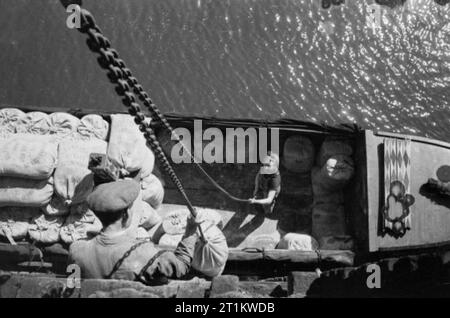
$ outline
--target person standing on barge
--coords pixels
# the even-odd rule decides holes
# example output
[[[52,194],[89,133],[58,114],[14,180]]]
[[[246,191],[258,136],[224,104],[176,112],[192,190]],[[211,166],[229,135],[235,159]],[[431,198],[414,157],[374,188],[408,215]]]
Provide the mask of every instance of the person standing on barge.
[[[276,200],[281,190],[281,176],[279,170],[279,156],[274,153],[270,152],[262,161],[262,165],[255,179],[255,187],[254,194],[253,198],[249,199],[249,203],[261,205],[260,206],[266,215],[272,213],[275,206]]]

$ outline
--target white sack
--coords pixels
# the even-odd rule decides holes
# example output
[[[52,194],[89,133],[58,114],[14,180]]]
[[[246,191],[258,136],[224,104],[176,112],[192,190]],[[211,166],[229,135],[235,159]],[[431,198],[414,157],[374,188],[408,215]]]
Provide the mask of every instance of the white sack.
[[[61,240],[66,243],[70,244],[78,240],[85,239],[97,234],[102,230],[102,225],[100,221],[90,209],[88,209],[85,203],[79,205],[71,207],[71,212],[65,221],[60,231]]]
[[[318,241],[309,235],[305,234],[293,233],[288,233],[282,237],[276,249],[294,250],[301,251],[312,251],[317,250],[319,247]]]
[[[39,208],[19,207],[2,207],[0,210],[0,236],[6,237],[13,244],[15,244],[15,240],[19,240],[24,238],[27,236],[29,225],[33,218],[40,214]]]
[[[146,177],[141,179],[142,199],[144,201],[151,205],[154,209],[158,209],[161,205],[163,201],[164,197],[164,189],[162,184],[160,180],[155,175],[151,174]]]
[[[0,207],[9,206],[38,207],[46,206],[50,201],[53,194],[53,179],[45,180],[41,181],[17,178],[4,177],[0,177]]]
[[[31,239],[32,240],[41,243],[49,244],[53,244],[58,242],[60,238],[60,230],[62,225],[64,221],[64,218],[55,216],[48,216],[44,215],[34,218],[31,225],[29,227],[28,233]]]
[[[0,136],[3,137],[16,133],[18,131],[18,127],[20,127],[25,113],[18,109],[14,108],[5,108],[0,110]],[[19,128],[20,132],[21,128]]]
[[[215,226],[211,226],[208,228],[204,227],[206,222],[201,224],[206,240],[206,244],[200,239],[197,240],[195,247],[192,263],[192,267],[196,270],[209,277],[215,277],[221,275],[225,267],[229,252],[225,236],[219,228]]]
[[[57,145],[52,139],[45,136],[33,135],[14,135],[4,139],[0,139],[0,176],[19,177],[28,179],[41,180],[48,179],[52,174],[56,166],[57,160]]]
[[[41,112],[30,112],[25,114],[25,115],[21,120],[20,128],[20,132],[33,134],[36,135],[46,135],[50,133],[51,121],[49,115],[45,113]]]
[[[83,202],[92,191],[94,186],[93,174],[88,168],[89,158],[91,153],[106,154],[107,143],[103,140],[93,139],[88,141],[78,140],[62,140],[59,145],[58,152],[58,164],[56,168],[54,176],[55,184],[55,192],[64,199],[66,205],[76,204]]]
[[[108,122],[103,119],[100,115],[93,114],[89,114],[81,118],[80,123],[77,129],[78,133],[81,137],[86,139],[95,138],[103,140],[106,140],[108,135],[109,130],[109,126]]]
[[[128,175],[131,173],[142,169],[141,173],[142,177],[148,176],[153,170],[155,158],[151,150],[146,146],[146,142],[144,137],[135,123],[133,117],[129,115],[119,114],[111,115],[111,126],[110,137],[107,152],[108,159],[117,167],[121,170],[123,175]]]
[[[80,120],[76,117],[67,113],[60,112],[56,112],[49,115],[50,121],[51,122],[50,133],[57,135],[60,137],[72,136],[76,132],[78,127],[80,124]]]

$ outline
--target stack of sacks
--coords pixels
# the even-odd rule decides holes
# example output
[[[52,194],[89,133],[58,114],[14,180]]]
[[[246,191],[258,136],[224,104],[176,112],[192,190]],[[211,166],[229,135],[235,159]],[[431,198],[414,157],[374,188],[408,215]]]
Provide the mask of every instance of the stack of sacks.
[[[309,235],[305,234],[293,233],[286,233],[281,239],[276,248],[279,249],[293,250],[302,251],[313,251],[319,249],[319,244],[314,238]]]
[[[58,163],[54,174],[55,194],[50,203],[43,211],[48,215],[68,215],[71,205],[81,204],[86,198],[92,190],[94,185],[93,175],[88,168],[90,155],[93,153],[106,154],[107,144],[105,140],[108,134],[108,124],[100,115],[86,115],[80,120],[70,115],[62,113],[56,113],[51,115],[55,129],[58,134],[66,137],[59,140],[58,155]]]
[[[320,249],[347,249],[350,244],[336,244],[341,241],[335,238],[346,236],[346,222],[344,204],[344,197],[343,190],[353,176],[354,172],[354,164],[352,158],[353,150],[349,142],[344,140],[330,139],[326,139],[323,143],[317,157],[317,164],[320,166],[312,168],[312,185],[314,200],[314,205],[312,213],[312,234],[319,242]],[[326,242],[334,241],[332,245]]]
[[[2,207],[0,210],[0,237],[6,237],[11,244],[15,245],[17,240],[23,239],[27,236],[29,225],[33,218],[37,217],[40,213],[39,208],[15,207]]]
[[[53,178],[51,177],[56,165],[57,159],[57,144],[52,142],[45,136],[23,135],[12,135],[5,139],[0,139],[0,173],[0,207],[10,206],[41,207],[49,203],[53,192]]]
[[[65,221],[61,228],[60,233],[61,240],[65,243],[70,244],[78,240],[87,239],[99,233],[102,229],[102,225],[100,221],[90,209],[88,209],[86,202],[75,206],[72,206],[70,210],[70,214]]]
[[[91,152],[106,154],[108,130],[110,125],[99,115],[86,115],[81,120],[74,116],[63,112],[48,114],[41,112],[33,112],[25,113],[17,109],[0,109],[0,147],[2,151],[0,155],[0,207],[13,211],[26,211],[30,210],[44,212],[25,221],[33,223],[25,226],[23,220],[22,213],[18,213],[16,218],[12,218],[8,215],[7,222],[2,222],[13,230],[6,230],[11,239],[23,237],[27,231],[32,240],[44,243],[56,243],[59,239],[59,230],[63,223],[64,217],[70,213],[72,204],[81,204],[93,188],[93,176],[87,168]],[[92,215],[88,213],[71,214],[66,222],[64,233],[74,231],[79,234],[71,237],[85,237],[79,232],[80,223],[86,224],[92,221]],[[97,229],[99,223],[94,222]]]
[[[38,135],[49,130],[49,117],[43,113],[37,112],[26,114],[17,109],[1,109],[0,114],[0,132],[2,139],[0,139],[0,185],[0,206],[2,222],[2,232],[13,245],[15,240],[25,238],[30,228],[30,222],[34,222],[40,215],[39,209],[48,204],[53,194],[53,174],[57,161],[57,144],[53,137]],[[28,134],[29,132],[38,132],[40,134]]]

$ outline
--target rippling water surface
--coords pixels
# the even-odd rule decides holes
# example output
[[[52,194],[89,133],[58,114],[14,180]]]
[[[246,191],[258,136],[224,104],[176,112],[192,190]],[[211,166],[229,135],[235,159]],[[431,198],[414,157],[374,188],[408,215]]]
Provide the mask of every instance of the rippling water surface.
[[[365,0],[347,0],[345,4],[328,10],[322,10],[319,0],[95,0],[86,0],[82,3],[93,12],[102,29],[163,111],[192,115],[201,115],[231,118],[247,118],[268,119],[289,118],[334,124],[355,122],[364,127],[414,134],[450,140],[450,5],[441,6],[430,0],[407,0],[405,5],[394,8],[371,6]],[[1,49],[0,63],[4,72],[0,85],[0,101],[21,105],[60,106],[67,108],[103,108],[115,111],[124,109],[84,44],[84,37],[77,32],[65,28],[65,15],[59,1],[53,0],[43,3],[27,0],[10,1],[0,0]]]
[[[255,118],[291,117],[319,122],[336,123],[352,121],[365,127],[444,138],[449,137],[450,109],[450,6],[439,6],[432,1],[409,0],[406,5],[395,8],[369,6],[365,1],[348,1],[345,5],[327,10],[321,9],[319,4],[312,0],[272,1],[268,0],[208,1],[184,1],[184,10],[180,11],[164,5],[151,18],[152,35],[161,44],[155,57],[163,72],[159,76],[158,94],[160,102],[173,106],[175,112],[181,106],[187,111],[193,108],[196,112],[208,115],[228,115]]]

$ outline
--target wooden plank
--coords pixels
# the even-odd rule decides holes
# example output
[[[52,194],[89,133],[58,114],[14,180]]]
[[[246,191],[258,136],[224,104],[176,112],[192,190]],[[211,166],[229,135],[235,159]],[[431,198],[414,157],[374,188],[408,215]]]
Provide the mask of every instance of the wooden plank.
[[[313,264],[318,264],[319,261],[326,262],[333,262],[340,263],[347,266],[353,266],[354,253],[350,251],[345,251],[341,250],[337,251],[330,250],[308,251],[293,251],[272,249],[259,252],[249,252],[232,249],[230,251],[228,261],[246,262],[259,260],[272,261],[286,263]]]
[[[416,199],[411,211],[411,228],[404,236],[397,238],[388,235],[382,236],[380,232],[379,213],[384,202],[383,189],[383,142],[385,135],[376,135],[370,131],[366,131],[368,204],[369,208],[369,250],[371,251],[405,248],[426,247],[449,241],[450,237],[450,201],[435,202],[424,194],[421,188],[429,178],[436,178],[436,172],[439,167],[450,163],[450,148],[449,144],[416,137],[396,134],[395,137],[404,139],[411,138],[411,194]]]
[[[386,132],[376,131],[378,132],[374,132],[374,135],[382,137],[389,137],[403,139],[407,138],[411,140],[411,141],[415,141],[432,145],[434,145],[450,149],[450,143],[434,139],[432,139],[424,137],[409,135],[402,135],[404,134]]]

